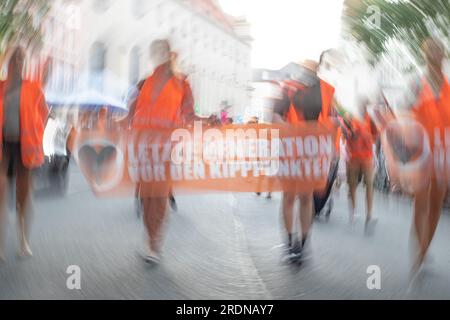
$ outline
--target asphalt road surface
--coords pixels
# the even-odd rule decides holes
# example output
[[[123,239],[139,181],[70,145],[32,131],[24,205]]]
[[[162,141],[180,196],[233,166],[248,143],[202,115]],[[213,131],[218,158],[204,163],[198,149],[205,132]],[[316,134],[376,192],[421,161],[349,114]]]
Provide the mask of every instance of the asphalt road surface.
[[[0,299],[392,299],[450,299],[450,219],[447,213],[443,214],[431,251],[431,256],[418,276],[411,284],[409,272],[409,236],[411,221],[411,202],[407,199],[376,194],[374,211],[379,220],[374,236],[365,236],[363,231],[364,197],[362,190],[358,193],[360,219],[353,228],[348,225],[346,191],[344,187],[334,195],[335,205],[328,223],[322,219],[315,222],[312,238],[313,260],[299,268],[284,264],[280,261],[283,236],[280,226],[280,194],[275,194],[271,200],[251,194],[209,194],[190,196],[177,196],[179,211],[171,212],[167,227],[162,264],[156,268],[147,266],[140,257],[145,238],[144,230],[133,209],[133,199],[96,199],[78,169],[74,165],[70,172],[70,185],[66,197],[39,195],[35,199],[31,245],[35,257],[23,260],[16,256],[18,245],[15,214],[11,211],[8,216],[7,261],[0,265]],[[79,266],[81,273],[81,290],[69,290],[66,284],[68,277],[67,268],[73,265]],[[369,290],[367,286],[367,268],[372,265],[379,266],[381,273],[381,289]]]

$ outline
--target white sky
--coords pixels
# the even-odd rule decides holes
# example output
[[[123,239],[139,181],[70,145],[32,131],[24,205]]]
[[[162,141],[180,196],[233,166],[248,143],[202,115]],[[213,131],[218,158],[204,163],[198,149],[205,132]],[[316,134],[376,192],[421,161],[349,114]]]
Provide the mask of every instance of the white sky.
[[[255,40],[252,45],[252,67],[258,67],[278,69],[292,61],[296,62],[305,59],[311,59],[318,60],[320,53],[324,50],[337,46],[340,35],[340,20],[343,0],[219,0],[223,10],[232,15],[245,15],[252,26],[252,35]]]

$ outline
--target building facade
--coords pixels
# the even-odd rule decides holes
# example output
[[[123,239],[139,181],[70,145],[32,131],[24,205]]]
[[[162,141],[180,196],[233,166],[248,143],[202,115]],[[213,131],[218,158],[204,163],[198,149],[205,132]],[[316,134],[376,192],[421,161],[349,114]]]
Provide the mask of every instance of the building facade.
[[[38,67],[38,73],[45,72],[41,68],[48,67],[49,74],[46,85],[49,92],[57,92],[63,94],[73,92],[76,77],[79,71],[80,56],[81,48],[78,44],[80,39],[81,23],[79,0],[64,0],[62,1],[56,1],[52,4],[51,9],[42,25],[43,35],[42,41],[43,45],[41,53],[38,57],[39,61],[32,64]]]
[[[170,41],[174,51],[178,52],[180,69],[188,75],[193,91],[198,115],[218,114],[224,104],[230,105],[233,115],[242,114],[250,102],[251,62],[251,39],[249,33],[249,26],[244,19],[236,19],[225,14],[215,0],[72,0],[70,5],[77,5],[70,11],[75,13],[72,22],[75,29],[73,38],[66,41],[75,41],[75,49],[56,54],[57,58],[69,56],[77,73],[95,73],[105,71],[115,75],[125,82],[131,85],[148,76],[153,70],[149,55],[149,48],[152,41],[165,38]],[[63,71],[68,67],[60,65]]]

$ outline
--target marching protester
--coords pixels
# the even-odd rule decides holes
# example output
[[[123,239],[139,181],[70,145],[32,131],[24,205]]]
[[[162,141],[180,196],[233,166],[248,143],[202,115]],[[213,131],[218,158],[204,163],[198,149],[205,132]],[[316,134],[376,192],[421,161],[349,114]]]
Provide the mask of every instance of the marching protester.
[[[130,115],[133,115],[136,107],[137,99],[140,93],[145,82],[145,80],[140,80],[136,85],[136,87],[129,98],[129,105]],[[135,191],[135,205],[136,211],[138,218],[140,218],[142,209],[142,205],[140,197],[140,184],[137,184]],[[169,194],[168,199],[170,207],[173,211],[177,211],[178,209],[177,203],[172,191]],[[132,126],[131,125],[133,118],[132,116],[128,116],[128,126]]]
[[[352,225],[355,219],[356,195],[356,190],[361,178],[363,179],[366,189],[366,210],[365,233],[371,233],[377,220],[372,217],[374,178],[374,157],[373,150],[376,139],[376,129],[367,112],[367,106],[369,100],[365,99],[359,102],[359,110],[357,115],[351,117],[347,112],[346,119],[341,126],[343,139],[345,141],[346,153],[346,168],[350,209],[349,216],[349,220]]]
[[[19,255],[23,257],[33,256],[29,245],[32,181],[31,173],[33,169],[42,165],[44,161],[43,142],[44,130],[48,115],[48,108],[40,84],[36,82],[23,79],[25,52],[20,46],[13,50],[9,61],[7,79],[0,83],[0,124],[1,128],[0,133],[2,146],[0,150],[0,241],[0,260],[5,258],[4,246],[6,222],[6,212],[7,176],[8,169],[11,168],[16,180],[16,205],[19,227],[20,250]]]
[[[275,106],[274,123],[284,123],[297,124],[306,121],[312,121],[322,123],[327,123],[330,119],[334,93],[334,88],[322,79],[318,77],[317,72],[323,57],[323,53],[319,63],[309,60],[304,62],[305,74],[302,85],[298,91],[290,99],[288,93],[285,93],[283,99]],[[311,227],[313,220],[313,190],[298,194],[291,192],[284,192],[282,203],[282,214],[284,223],[284,227],[287,235],[286,254],[285,259],[289,262],[300,263],[309,258],[310,250],[311,232]],[[300,236],[295,231],[294,221],[297,215],[293,212],[295,200],[298,198],[300,202],[300,209],[298,214]]]
[[[429,136],[429,140],[432,151],[435,147],[436,132],[444,137],[444,128],[450,124],[450,85],[443,72],[443,64],[445,53],[443,44],[437,38],[428,38],[423,41],[422,47],[422,51],[426,66],[424,77],[414,85],[412,91],[414,96],[412,105],[409,108],[415,120],[422,124]],[[434,162],[434,169],[430,180],[426,187],[421,190],[417,190],[414,194],[414,204],[412,230],[417,242],[417,248],[415,255],[412,269],[413,273],[419,269],[425,258],[438,224],[442,207],[447,190],[447,182],[440,179],[446,176]]]
[[[186,76],[178,71],[177,64],[177,54],[172,51],[168,40],[155,40],[150,47],[150,56],[155,68],[154,73],[141,83],[141,87],[135,103],[132,104],[129,115],[132,130],[149,129],[166,129],[188,124],[198,120],[206,120],[195,115],[194,108],[194,102],[191,89]],[[169,187],[165,196],[147,196],[153,191],[139,189],[143,210],[143,220],[149,237],[147,254],[145,253],[144,260],[149,263],[159,263],[161,251],[163,228],[166,217],[166,206],[169,198],[174,200]],[[151,185],[145,187],[151,190]],[[209,121],[216,121],[210,117]]]

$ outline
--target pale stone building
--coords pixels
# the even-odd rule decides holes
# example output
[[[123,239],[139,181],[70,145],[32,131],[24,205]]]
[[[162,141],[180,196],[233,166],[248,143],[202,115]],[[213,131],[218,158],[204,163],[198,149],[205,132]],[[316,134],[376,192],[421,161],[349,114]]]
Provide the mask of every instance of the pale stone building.
[[[54,41],[62,48],[56,56],[69,57],[71,64],[56,64],[68,80],[73,66],[74,73],[97,73],[103,70],[115,75],[128,84],[134,84],[151,73],[152,67],[149,57],[149,46],[154,39],[168,38],[174,50],[178,52],[181,69],[188,75],[193,89],[197,113],[204,115],[218,113],[223,105],[231,105],[233,115],[242,114],[250,102],[251,64],[251,42],[249,26],[245,19],[230,17],[221,10],[217,1],[213,0],[72,0],[70,12],[74,15],[70,16],[73,35],[61,46],[62,41]],[[55,23],[65,23],[54,18]],[[56,77],[55,84],[61,81]],[[69,19],[64,16],[59,20]],[[52,33],[49,38],[56,36]]]

